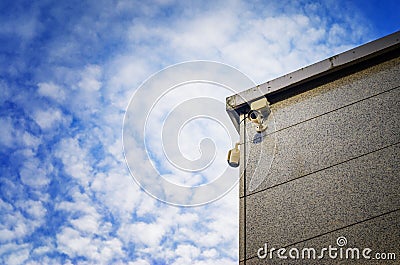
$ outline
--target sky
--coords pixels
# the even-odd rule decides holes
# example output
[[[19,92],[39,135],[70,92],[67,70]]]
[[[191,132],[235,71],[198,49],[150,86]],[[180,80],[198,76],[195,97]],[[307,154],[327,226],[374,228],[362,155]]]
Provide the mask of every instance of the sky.
[[[0,1],[0,264],[129,264],[134,265],[157,264],[238,264],[238,186],[233,184],[222,196],[198,206],[184,207],[159,201],[138,180],[153,176],[140,166],[150,162],[162,177],[181,185],[192,186],[206,184],[219,177],[222,171],[228,170],[236,181],[240,171],[228,168],[225,158],[228,150],[239,135],[226,135],[226,122],[220,129],[218,122],[225,113],[220,106],[233,90],[211,88],[199,83],[158,95],[156,102],[144,87],[151,78],[159,77],[165,67],[195,60],[218,62],[241,73],[256,85],[359,45],[399,30],[400,8],[397,1],[305,1],[181,1],[165,0],[143,1],[9,1]],[[177,124],[181,130],[172,137],[163,140],[161,134],[169,113],[189,100],[208,99],[204,108],[217,118]],[[214,158],[203,172],[183,170],[171,164],[162,147],[173,138],[179,145],[178,150],[190,159],[197,159],[208,146],[202,139],[212,139]],[[127,130],[146,130],[146,146],[138,145],[129,146],[128,150],[134,150],[132,165],[126,163],[123,140],[124,117],[132,104],[131,120],[140,121],[147,117],[146,129],[133,122]],[[139,104],[155,106],[152,111],[143,114]],[[213,108],[211,97],[222,103]],[[144,96],[132,101],[139,92]],[[138,140],[132,131],[132,141]]]

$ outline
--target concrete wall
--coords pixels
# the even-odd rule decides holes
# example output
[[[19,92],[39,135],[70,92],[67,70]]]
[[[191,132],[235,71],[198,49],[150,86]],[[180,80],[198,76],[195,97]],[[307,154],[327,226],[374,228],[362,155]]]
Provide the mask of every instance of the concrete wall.
[[[253,124],[245,120],[240,126],[241,142],[240,228],[239,234],[240,242],[239,264],[314,264],[320,264],[322,261],[303,260],[261,259],[257,258],[257,251],[266,243],[273,248],[313,247],[317,250],[330,245],[338,247],[336,241],[339,236],[345,236],[348,242],[344,247],[372,248],[373,252],[395,252],[397,260],[386,264],[399,264],[400,260],[400,97],[400,58],[395,58],[344,76],[299,94],[274,103],[271,107],[273,115],[269,118],[269,128],[263,134],[257,134]],[[332,259],[325,257],[323,264],[349,263],[355,264],[382,264],[381,261],[349,260]]]

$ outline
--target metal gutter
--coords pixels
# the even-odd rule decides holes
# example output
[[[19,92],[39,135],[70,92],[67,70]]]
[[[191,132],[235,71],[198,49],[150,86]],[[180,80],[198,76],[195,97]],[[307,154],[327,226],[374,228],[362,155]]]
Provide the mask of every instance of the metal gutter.
[[[400,30],[394,33],[339,54],[295,71],[239,93],[226,98],[226,110],[237,130],[239,133],[239,115],[245,113],[249,110],[250,103],[262,97],[278,93],[292,89],[304,84],[347,68],[382,55],[400,48]]]

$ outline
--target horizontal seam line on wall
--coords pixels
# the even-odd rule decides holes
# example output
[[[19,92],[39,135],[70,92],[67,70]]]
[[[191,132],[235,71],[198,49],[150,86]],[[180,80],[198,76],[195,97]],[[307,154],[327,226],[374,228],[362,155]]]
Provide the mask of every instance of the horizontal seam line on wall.
[[[392,210],[388,212],[374,216],[371,217],[345,226],[326,232],[309,238],[290,244],[283,247],[284,248],[288,248],[297,244],[303,243],[313,239],[333,233],[350,227],[353,226],[367,222],[372,220],[378,218],[400,211],[400,208],[397,209],[393,210]],[[245,259],[245,261],[258,257],[256,255]]]
[[[328,169],[348,162],[362,157],[371,154],[385,149],[396,145],[400,144],[400,142],[396,142],[396,143],[391,144],[377,149],[367,153],[362,154],[341,162],[328,166],[323,168],[292,179],[286,181],[272,186],[266,188],[261,190],[256,191],[246,195],[238,197],[241,198],[248,197],[267,190],[275,188],[279,186],[284,185],[288,183],[305,177]]]
[[[250,143],[259,140],[268,136],[273,135],[277,133],[293,127],[298,125],[309,121],[320,117],[336,111],[353,105],[372,98],[378,96],[382,94],[387,93],[400,88],[400,86],[397,86],[378,93],[362,99],[356,101],[340,107],[338,108],[313,117],[288,126],[267,134],[261,136],[245,142],[244,143],[240,143],[240,145],[242,145],[246,143]]]

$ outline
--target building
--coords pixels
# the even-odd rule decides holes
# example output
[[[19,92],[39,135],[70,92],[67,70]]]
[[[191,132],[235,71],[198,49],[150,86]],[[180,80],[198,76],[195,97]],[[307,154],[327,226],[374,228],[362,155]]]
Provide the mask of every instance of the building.
[[[227,98],[227,111],[240,134],[240,198],[239,264],[349,264],[399,264],[400,260],[400,64],[400,31],[283,76]],[[247,119],[251,103],[265,96],[270,104],[271,113],[266,121],[268,128],[260,133],[256,132],[256,124]]]

